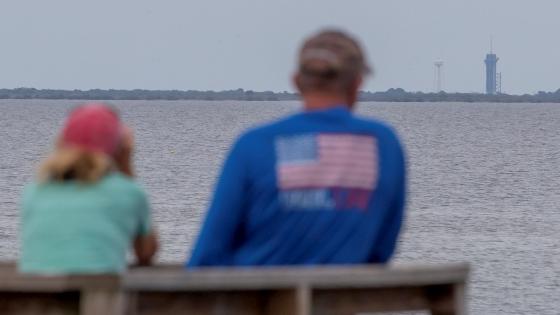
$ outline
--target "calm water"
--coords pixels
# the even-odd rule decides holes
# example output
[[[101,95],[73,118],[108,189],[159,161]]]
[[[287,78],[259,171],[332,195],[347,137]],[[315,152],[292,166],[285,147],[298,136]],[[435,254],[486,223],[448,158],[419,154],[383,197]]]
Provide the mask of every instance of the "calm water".
[[[420,261],[424,262],[471,261],[474,268],[470,292],[471,314],[558,314],[560,310],[560,205],[560,106],[544,104],[399,104],[365,103],[359,109],[360,114],[384,119],[394,125],[402,137],[408,153],[410,174],[409,182],[410,192],[407,222],[395,262]],[[298,103],[188,102],[164,102],[125,101],[116,102],[124,117],[137,132],[137,153],[136,164],[140,180],[150,194],[163,245],[159,260],[169,262],[183,262],[195,237],[218,170],[225,153],[235,136],[246,127],[274,119],[298,109]],[[37,163],[48,153],[56,132],[69,108],[78,103],[71,101],[28,101],[0,100],[0,259],[15,259],[18,253],[17,236],[19,194],[24,183],[31,180]]]

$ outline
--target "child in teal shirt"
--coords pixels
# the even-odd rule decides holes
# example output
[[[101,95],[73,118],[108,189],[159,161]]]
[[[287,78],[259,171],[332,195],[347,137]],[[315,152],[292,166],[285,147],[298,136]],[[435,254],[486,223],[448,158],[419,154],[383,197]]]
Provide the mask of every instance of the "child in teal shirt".
[[[38,182],[28,186],[23,195],[21,226],[22,249],[19,264],[20,271],[28,273],[58,274],[79,273],[121,273],[127,267],[126,252],[133,244],[139,264],[149,264],[156,250],[157,244],[151,223],[149,208],[145,192],[132,180],[130,157],[132,150],[132,139],[130,131],[120,123],[119,118],[113,110],[101,104],[89,104],[74,110],[68,119],[54,153],[43,165]]]

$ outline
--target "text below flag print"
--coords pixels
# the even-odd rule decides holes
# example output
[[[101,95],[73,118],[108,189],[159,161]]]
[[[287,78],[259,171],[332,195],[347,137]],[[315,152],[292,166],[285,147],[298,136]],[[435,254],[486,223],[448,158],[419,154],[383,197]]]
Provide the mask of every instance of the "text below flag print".
[[[330,134],[307,134],[281,137],[276,139],[276,149],[277,159],[276,170],[280,201],[286,209],[291,209],[348,210],[353,209],[366,210],[377,184],[378,176],[378,152],[376,139],[372,136],[351,134]]]

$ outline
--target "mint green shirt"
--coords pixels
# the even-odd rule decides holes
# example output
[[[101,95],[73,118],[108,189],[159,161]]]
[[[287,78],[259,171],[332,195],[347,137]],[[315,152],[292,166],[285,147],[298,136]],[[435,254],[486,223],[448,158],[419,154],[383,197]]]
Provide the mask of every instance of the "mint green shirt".
[[[22,244],[19,268],[21,272],[50,274],[71,273],[119,273],[124,271],[127,265],[126,254],[136,236],[145,235],[150,232],[150,212],[146,196],[142,189],[129,178],[116,172],[106,176],[95,184],[85,184],[71,181],[67,182],[51,182],[31,185],[24,191],[21,218],[21,240]]]

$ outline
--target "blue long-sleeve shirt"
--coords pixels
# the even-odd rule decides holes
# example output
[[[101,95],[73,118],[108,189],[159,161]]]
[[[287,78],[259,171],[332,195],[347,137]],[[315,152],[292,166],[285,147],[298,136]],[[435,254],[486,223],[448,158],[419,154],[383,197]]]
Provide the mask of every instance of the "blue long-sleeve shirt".
[[[357,118],[344,106],[325,110],[302,112],[265,126],[248,131],[237,140],[225,162],[215,193],[188,266],[267,265],[287,265],[383,263],[387,261],[393,253],[402,222],[405,202],[405,163],[402,148],[394,132],[388,126],[376,121]]]

